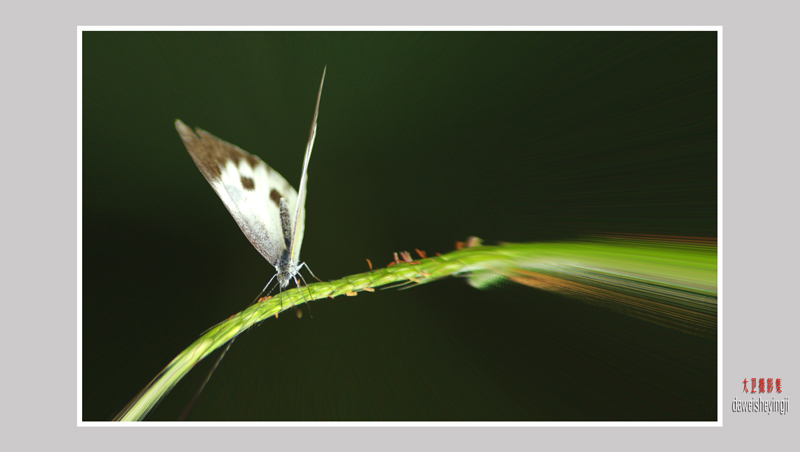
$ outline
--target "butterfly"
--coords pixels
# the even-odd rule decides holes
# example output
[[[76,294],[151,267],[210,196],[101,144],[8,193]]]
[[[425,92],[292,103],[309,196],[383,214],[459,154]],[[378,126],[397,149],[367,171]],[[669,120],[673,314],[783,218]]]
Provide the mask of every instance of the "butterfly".
[[[304,160],[299,192],[294,189],[280,174],[257,157],[228,142],[222,140],[199,128],[192,130],[180,120],[176,120],[175,126],[190,155],[205,178],[209,182],[250,242],[268,262],[276,268],[276,275],[266,284],[265,290],[276,277],[281,288],[286,288],[293,279],[298,286],[297,275],[305,263],[299,263],[299,257],[304,232],[305,204],[307,189],[307,170],[316,134],[319,105],[326,72],[324,68]]]

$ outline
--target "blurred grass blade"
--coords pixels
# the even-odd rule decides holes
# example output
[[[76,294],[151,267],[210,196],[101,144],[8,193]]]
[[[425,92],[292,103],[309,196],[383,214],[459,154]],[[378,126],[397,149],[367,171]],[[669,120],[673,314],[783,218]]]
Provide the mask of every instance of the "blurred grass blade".
[[[523,252],[528,256],[527,260],[520,255],[515,264],[510,261],[503,262],[489,271],[474,271],[469,281],[477,287],[486,287],[503,280],[508,280],[528,286],[569,296],[625,314],[684,332],[712,339],[716,338],[717,322],[717,262],[716,243],[712,241],[646,240],[595,239],[591,241],[529,244]]]

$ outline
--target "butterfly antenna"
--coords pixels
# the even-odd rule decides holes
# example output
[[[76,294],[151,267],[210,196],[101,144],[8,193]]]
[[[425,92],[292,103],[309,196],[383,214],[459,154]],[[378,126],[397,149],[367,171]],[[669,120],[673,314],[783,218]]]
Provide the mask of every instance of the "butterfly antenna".
[[[229,341],[225,349],[220,355],[206,377],[194,396],[188,405],[177,420],[181,421],[185,421],[188,414],[204,389],[211,377],[226,354],[232,345],[235,340],[235,337]]]

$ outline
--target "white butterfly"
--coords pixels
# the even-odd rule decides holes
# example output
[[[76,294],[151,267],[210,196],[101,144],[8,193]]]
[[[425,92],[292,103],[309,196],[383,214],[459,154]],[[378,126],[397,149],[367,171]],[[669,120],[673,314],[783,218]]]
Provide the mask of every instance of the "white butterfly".
[[[293,279],[299,287],[296,276],[305,263],[299,264],[299,257],[304,231],[305,206],[308,165],[315,138],[320,99],[325,76],[326,67],[323,72],[304,160],[299,193],[278,173],[257,157],[198,128],[194,132],[179,119],[175,125],[189,153],[204,176],[219,196],[248,239],[267,261],[276,268],[279,285],[284,289]]]

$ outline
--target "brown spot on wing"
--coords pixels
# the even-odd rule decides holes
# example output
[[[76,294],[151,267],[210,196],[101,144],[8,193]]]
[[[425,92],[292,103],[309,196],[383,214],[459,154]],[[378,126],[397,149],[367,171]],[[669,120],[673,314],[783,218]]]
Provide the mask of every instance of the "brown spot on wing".
[[[272,189],[270,193],[270,199],[277,205],[275,206],[280,206],[280,201],[283,197],[276,189]]]
[[[221,168],[225,166],[227,161],[232,161],[237,167],[240,161],[245,160],[253,169],[261,163],[265,166],[267,171],[271,172],[270,168],[257,157],[228,142],[224,141],[209,133],[199,128],[193,130],[178,119],[175,124],[177,130],[188,151],[200,170],[209,181],[218,180],[221,175]]]
[[[246,190],[251,191],[255,190],[255,186],[254,181],[251,177],[241,176],[240,180],[241,180],[242,185]]]
[[[258,163],[261,162],[259,158],[249,153],[244,156],[248,163],[252,168],[255,168]]]

